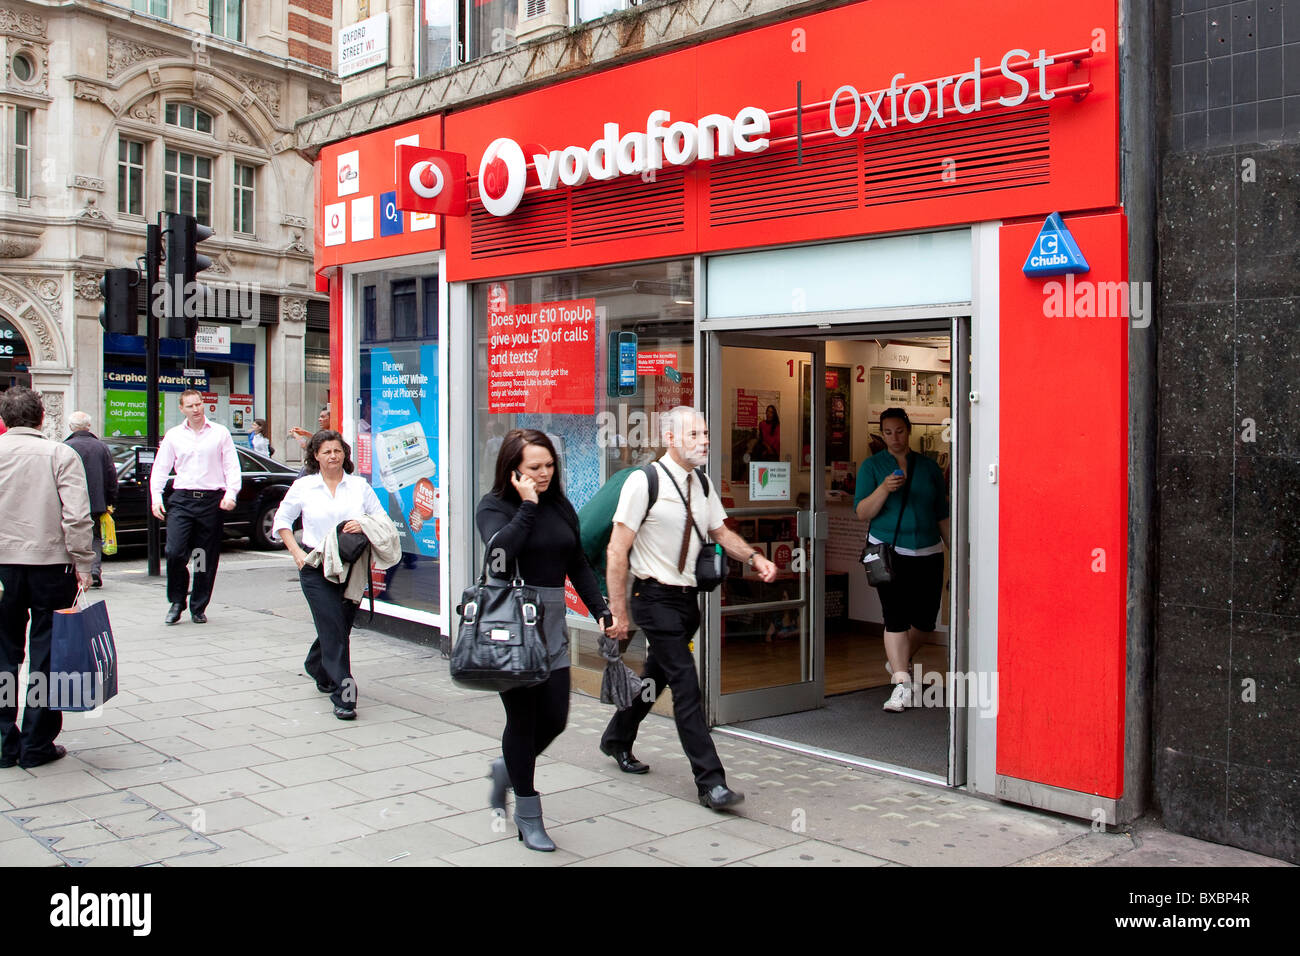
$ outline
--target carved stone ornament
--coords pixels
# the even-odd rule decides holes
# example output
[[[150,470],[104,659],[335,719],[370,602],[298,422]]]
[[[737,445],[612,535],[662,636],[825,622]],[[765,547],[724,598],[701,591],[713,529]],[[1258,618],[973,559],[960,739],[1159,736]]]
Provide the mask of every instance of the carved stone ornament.
[[[280,221],[282,225],[306,229],[308,225],[308,221],[306,217],[286,214],[282,216]]]
[[[225,275],[231,275],[237,263],[237,258],[230,250],[226,250],[217,255],[212,258],[212,263],[207,272],[214,274]]]
[[[62,280],[54,277],[30,276],[22,276],[22,284],[38,298],[45,307],[56,317],[61,316],[63,307],[62,298]]]
[[[280,118],[281,106],[281,93],[279,84],[272,81],[246,74],[242,74],[237,77],[238,81],[259,99],[276,119]]]
[[[96,301],[103,298],[100,284],[101,274],[78,271],[74,273],[73,279],[75,294],[78,299],[89,301]]]
[[[44,417],[42,425],[42,433],[48,438],[54,441],[61,441],[65,435],[64,420],[64,393],[55,391],[41,391],[41,397],[44,408]]]
[[[197,98],[202,92],[211,88],[214,79],[211,73],[196,70],[193,74],[193,91]]]
[[[177,55],[171,51],[138,43],[121,37],[110,36],[108,42],[107,75],[110,79],[135,64],[144,60],[172,58]]]
[[[16,313],[20,312],[27,303],[25,299],[6,287],[0,286],[0,302],[8,306],[10,310]]]
[[[43,319],[34,307],[29,307],[22,315],[22,319],[34,332],[41,351],[42,359],[46,361],[54,361],[57,354],[50,331]]]
[[[5,259],[24,258],[35,253],[40,245],[40,236],[5,233],[0,233],[0,257]]]
[[[340,95],[332,93],[323,93],[311,90],[308,94],[308,113],[314,113],[338,105],[341,101]]]
[[[280,299],[280,321],[286,323],[305,323],[307,316],[307,300],[300,297],[285,296]]]
[[[6,61],[6,81],[10,89],[38,95],[48,95],[48,48],[45,44],[23,43],[9,45],[9,56]],[[35,68],[31,76],[26,80],[20,80],[13,70],[13,53],[24,52]]]
[[[160,86],[162,81],[161,72],[159,68],[155,65],[148,66],[148,73],[151,85],[155,87]]]
[[[98,207],[96,201],[96,197],[92,195],[87,198],[85,205],[78,215],[79,219],[102,221],[107,221],[108,219],[103,210]]]
[[[147,122],[153,124],[157,124],[159,120],[159,113],[156,95],[138,101],[129,111],[130,118]]]
[[[74,188],[84,189],[99,192],[104,192],[106,187],[103,179],[78,174],[74,175],[72,184]]]
[[[88,101],[105,102],[105,88],[97,84],[79,80],[73,80],[73,92],[74,98]]]
[[[286,251],[304,254],[310,254],[311,250],[305,245],[303,234],[296,230],[291,233],[291,239],[286,247]]]
[[[39,39],[46,38],[46,22],[44,18],[33,14],[0,8],[0,33],[21,35]]]
[[[231,121],[228,128],[227,136],[229,142],[236,143],[241,145],[250,146],[252,143],[250,136],[244,131],[233,121]]]

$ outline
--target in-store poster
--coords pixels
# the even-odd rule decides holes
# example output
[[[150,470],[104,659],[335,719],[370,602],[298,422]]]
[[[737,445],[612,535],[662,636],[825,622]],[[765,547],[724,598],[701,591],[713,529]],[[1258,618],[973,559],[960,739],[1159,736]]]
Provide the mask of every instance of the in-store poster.
[[[749,483],[749,462],[754,461],[781,461],[781,428],[780,411],[781,397],[779,391],[737,389],[735,395],[735,411],[732,430],[731,481],[739,486]]]
[[[825,420],[824,425],[826,464],[851,460],[851,368],[846,366],[827,366],[825,370]],[[812,367],[807,363],[802,363],[800,377],[801,400],[800,467],[805,470],[811,466],[810,430],[811,418],[810,398],[811,394],[810,372]]]
[[[105,415],[101,434],[111,436],[143,436],[147,433],[146,391],[130,389],[105,389]],[[170,396],[159,393],[158,398],[158,420],[160,435],[163,430],[164,412],[164,399]]]
[[[371,422],[359,437],[358,446],[366,445],[366,454],[361,458],[378,497],[398,523],[404,552],[438,557],[438,501],[440,497],[438,458],[437,344],[429,344],[413,348],[372,348],[371,353]]]
[[[585,415],[595,414],[595,397],[592,387],[596,367],[597,317],[595,298],[511,305],[505,300],[504,287],[495,286],[489,296],[488,323],[488,388],[489,410],[492,414],[531,413]]]

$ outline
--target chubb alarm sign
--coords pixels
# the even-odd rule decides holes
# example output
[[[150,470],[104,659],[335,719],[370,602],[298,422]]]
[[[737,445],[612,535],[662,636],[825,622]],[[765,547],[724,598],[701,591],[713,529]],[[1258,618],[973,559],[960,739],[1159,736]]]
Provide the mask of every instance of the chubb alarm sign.
[[[532,153],[531,158],[538,183],[543,190],[580,185],[591,179],[607,182],[621,175],[636,175],[663,169],[665,164],[684,167],[698,160],[735,156],[737,152],[758,153],[768,148],[771,122],[767,112],[755,107],[744,107],[732,117],[712,113],[693,123],[684,121],[672,122],[669,110],[655,110],[649,114],[645,129],[622,133],[619,123],[604,123],[604,135],[588,147],[571,146],[558,150]],[[494,140],[483,153],[479,169],[479,197],[485,209],[495,216],[508,216],[518,207],[527,184],[528,159],[517,142],[505,137]]]

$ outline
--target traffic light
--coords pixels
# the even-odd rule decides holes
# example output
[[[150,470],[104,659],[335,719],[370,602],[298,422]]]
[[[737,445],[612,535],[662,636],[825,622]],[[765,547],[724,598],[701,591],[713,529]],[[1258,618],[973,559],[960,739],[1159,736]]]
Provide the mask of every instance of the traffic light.
[[[166,240],[167,326],[166,337],[194,339],[205,293],[197,283],[197,274],[211,266],[211,259],[197,252],[197,245],[213,235],[212,229],[198,223],[194,217],[185,214],[169,213],[166,218]]]
[[[139,282],[139,275],[136,269],[128,268],[106,269],[99,284],[104,301],[99,317],[102,326],[109,333],[134,335],[137,330],[137,299],[136,288]]]

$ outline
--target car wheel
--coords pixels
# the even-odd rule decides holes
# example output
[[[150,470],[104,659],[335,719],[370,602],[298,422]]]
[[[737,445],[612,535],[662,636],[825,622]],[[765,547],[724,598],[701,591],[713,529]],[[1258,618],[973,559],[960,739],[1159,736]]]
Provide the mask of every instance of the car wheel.
[[[250,526],[250,540],[255,547],[264,550],[285,548],[283,542],[273,531],[274,520],[280,501],[263,502]]]

